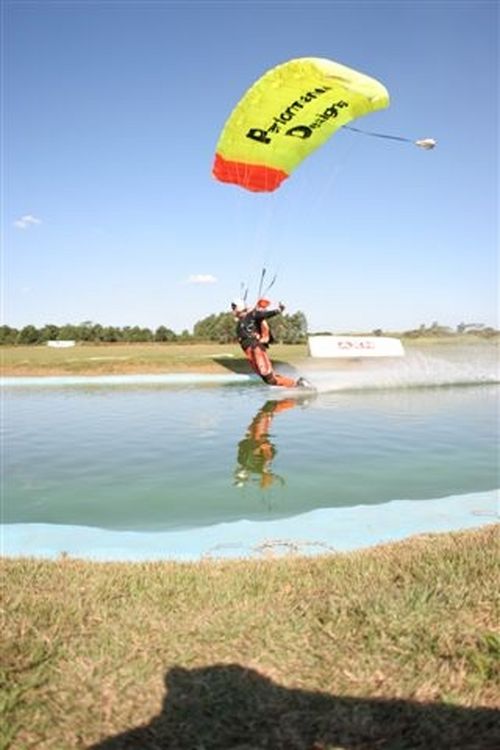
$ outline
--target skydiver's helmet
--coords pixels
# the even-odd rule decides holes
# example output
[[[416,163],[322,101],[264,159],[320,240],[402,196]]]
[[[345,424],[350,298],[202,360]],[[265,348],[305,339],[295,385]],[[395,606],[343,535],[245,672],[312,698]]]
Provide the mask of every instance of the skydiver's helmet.
[[[270,304],[270,300],[262,298],[261,298],[257,301],[257,305],[256,305],[258,309],[263,309],[267,308]]]
[[[247,306],[244,300],[242,299],[234,299],[231,303],[231,309],[235,312],[242,312],[246,310]]]

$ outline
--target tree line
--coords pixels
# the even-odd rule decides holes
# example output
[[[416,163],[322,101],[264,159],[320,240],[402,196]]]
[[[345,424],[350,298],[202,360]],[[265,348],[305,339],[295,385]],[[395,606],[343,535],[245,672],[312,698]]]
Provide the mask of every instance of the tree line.
[[[462,322],[454,329],[448,326],[441,325],[435,320],[429,327],[423,323],[416,329],[409,330],[404,332],[404,336],[409,338],[432,337],[444,337],[456,335],[473,334],[485,338],[490,338],[498,335],[498,330],[490,326],[480,323],[466,323]]]
[[[195,323],[192,334],[187,329],[178,334],[163,324],[153,330],[147,327],[131,326],[119,327],[102,325],[88,321],[76,325],[66,324],[62,326],[47,324],[39,328],[33,325],[27,325],[19,329],[5,325],[0,326],[0,345],[41,345],[51,341],[61,341],[70,340],[81,343],[153,343],[209,341],[224,344],[235,342],[235,322],[232,314],[226,312],[211,315]],[[277,316],[269,321],[272,335],[277,343],[293,344],[305,342],[307,334],[307,323],[305,315],[300,311],[290,315]]]
[[[230,312],[209,315],[195,324],[192,333],[185,329],[179,334],[162,324],[155,329],[133,326],[118,327],[112,326],[105,326],[87,321],[77,325],[69,324],[61,326],[47,324],[40,328],[33,325],[27,325],[20,329],[4,325],[0,326],[0,345],[41,345],[53,340],[58,341],[71,340],[81,343],[155,343],[209,341],[224,344],[235,342],[235,320]],[[499,332],[495,329],[480,323],[461,323],[454,329],[441,325],[436,321],[429,326],[422,324],[418,328],[397,334],[391,333],[385,334],[381,328],[364,335],[400,335],[410,338],[452,336],[456,334],[474,334],[485,338],[496,337]],[[269,322],[273,338],[277,343],[296,344],[305,343],[308,332],[308,326],[305,314],[299,311],[290,315],[286,314],[272,318]]]

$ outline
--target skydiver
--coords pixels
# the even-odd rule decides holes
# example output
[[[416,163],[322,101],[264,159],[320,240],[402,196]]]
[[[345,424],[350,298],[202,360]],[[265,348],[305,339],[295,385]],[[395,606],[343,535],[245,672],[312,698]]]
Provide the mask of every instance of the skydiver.
[[[285,307],[281,302],[276,309],[265,309],[269,302],[260,300],[255,307],[249,308],[244,300],[236,299],[230,304],[233,314],[237,321],[236,336],[252,368],[268,385],[281,386],[286,388],[303,387],[309,387],[309,383],[303,378],[295,379],[274,372],[272,364],[266,350],[270,342],[266,331],[267,319],[282,313]]]

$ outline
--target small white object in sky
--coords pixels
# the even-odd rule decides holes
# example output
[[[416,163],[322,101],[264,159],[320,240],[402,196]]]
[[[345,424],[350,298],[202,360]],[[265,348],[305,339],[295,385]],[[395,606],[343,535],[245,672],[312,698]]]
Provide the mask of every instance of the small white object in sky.
[[[432,149],[436,146],[436,142],[435,140],[430,138],[425,138],[427,139],[422,139],[415,141],[415,145],[416,145],[426,150],[428,150]]]
[[[14,221],[14,226],[20,229],[26,229],[31,226],[41,224],[41,220],[30,214],[27,214],[22,216],[18,219]]]
[[[207,284],[216,283],[217,279],[213,275],[209,274],[193,274],[195,275],[190,275],[188,279],[188,283],[199,284]]]

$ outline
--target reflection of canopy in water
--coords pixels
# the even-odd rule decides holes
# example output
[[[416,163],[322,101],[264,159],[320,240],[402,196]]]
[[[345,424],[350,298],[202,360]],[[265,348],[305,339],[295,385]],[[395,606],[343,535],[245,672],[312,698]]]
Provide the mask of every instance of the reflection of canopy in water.
[[[255,192],[275,190],[307,156],[323,144],[342,126],[354,119],[388,106],[390,98],[385,87],[378,81],[362,73],[330,60],[310,57],[291,60],[270,70],[252,86],[237,105],[227,121],[218,142],[213,170],[214,177],[222,182],[233,183]]]

